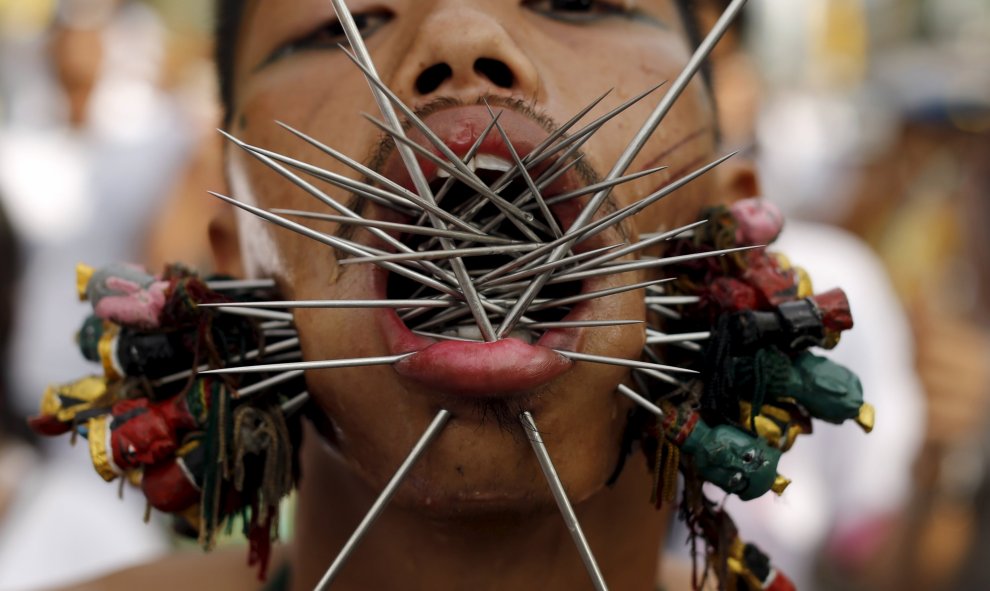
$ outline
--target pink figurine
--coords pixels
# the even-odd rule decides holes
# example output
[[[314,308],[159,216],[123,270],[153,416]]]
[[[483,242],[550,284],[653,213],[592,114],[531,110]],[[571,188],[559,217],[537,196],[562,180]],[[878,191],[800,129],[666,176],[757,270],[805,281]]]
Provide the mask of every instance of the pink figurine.
[[[729,210],[737,223],[735,241],[740,246],[768,245],[777,239],[783,228],[784,218],[778,207],[771,203],[759,198],[750,198],[734,203]]]
[[[170,284],[166,281],[160,281],[137,265],[115,264],[96,271],[89,280],[86,286],[86,294],[92,305],[95,313],[100,318],[125,326],[143,329],[153,329],[159,326],[161,313],[166,301],[166,292]]]

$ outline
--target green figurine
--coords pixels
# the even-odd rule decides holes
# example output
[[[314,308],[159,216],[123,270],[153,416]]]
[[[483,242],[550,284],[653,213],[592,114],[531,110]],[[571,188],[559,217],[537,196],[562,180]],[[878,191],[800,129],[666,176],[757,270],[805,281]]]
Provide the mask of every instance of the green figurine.
[[[874,411],[872,406],[864,402],[862,385],[857,376],[848,369],[829,360],[804,351],[794,358],[786,390],[788,395],[805,408],[816,418],[835,424],[840,424],[852,418],[868,433],[872,430],[874,422]]]
[[[694,466],[701,478],[744,500],[756,499],[771,490],[780,495],[789,483],[787,479],[777,474],[777,467],[782,451],[771,447],[763,440],[731,425],[724,424],[712,427],[705,423],[697,412],[685,405],[678,407],[668,403],[662,406],[665,414],[661,424],[664,436],[684,453],[692,457]]]
[[[735,358],[733,362],[733,377],[734,389],[741,400],[752,403],[757,415],[746,413],[755,422],[763,412],[764,404],[787,403],[798,405],[814,418],[837,424],[853,419],[867,432],[873,429],[875,411],[871,404],[864,403],[863,390],[860,380],[852,371],[825,358],[817,356],[806,351],[791,357],[775,347],[764,347],[751,356]],[[743,424],[750,422],[750,431],[758,431],[754,423],[744,419]]]

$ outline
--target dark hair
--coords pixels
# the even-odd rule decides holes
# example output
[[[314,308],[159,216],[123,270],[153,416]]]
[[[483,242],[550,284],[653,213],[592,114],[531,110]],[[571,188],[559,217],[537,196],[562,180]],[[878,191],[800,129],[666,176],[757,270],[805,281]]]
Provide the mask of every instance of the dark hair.
[[[2,207],[0,207],[0,260],[4,260],[0,267],[0,438],[15,437],[30,440],[31,436],[23,417],[17,416],[12,410],[9,386],[9,347],[14,315],[14,301],[17,288],[17,280],[20,274],[21,262],[19,245],[13,229]]]
[[[214,52],[218,77],[220,98],[224,111],[224,118],[225,126],[229,126],[233,111],[233,83],[238,33],[243,15],[245,0],[217,0],[215,10],[215,48]]]
[[[220,98],[224,109],[224,125],[229,125],[233,112],[234,99],[233,83],[238,33],[243,16],[245,0],[216,0],[215,19],[215,57],[219,83]],[[697,46],[701,40],[697,21],[694,11],[694,0],[675,0],[688,34],[692,46]],[[703,72],[706,81],[710,79],[707,64]]]

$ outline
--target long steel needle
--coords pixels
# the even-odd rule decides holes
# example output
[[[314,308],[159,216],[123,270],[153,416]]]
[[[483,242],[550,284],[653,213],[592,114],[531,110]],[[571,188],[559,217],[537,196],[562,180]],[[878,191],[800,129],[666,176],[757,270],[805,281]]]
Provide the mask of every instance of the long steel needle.
[[[589,292],[563,298],[542,301],[534,300],[535,304],[530,307],[530,311],[535,311],[551,308],[569,305],[592,299],[610,296],[670,281],[672,280],[668,278],[649,281]]]
[[[517,267],[535,260],[550,252],[550,261],[560,260],[569,253],[572,244],[588,238],[616,225],[676,191],[692,181],[710,171],[733,155],[729,154],[712,162],[655,192],[578,230],[573,225],[563,237],[544,244],[538,248],[494,270],[479,278],[478,282],[488,281]],[[567,248],[561,255],[554,258],[552,254],[565,247]],[[541,275],[536,281],[545,282],[546,275]]]
[[[268,346],[250,351],[242,355],[233,356],[230,360],[232,362],[238,362],[251,360],[263,355],[267,355],[273,353],[278,353],[298,349],[301,341],[297,338],[291,338]],[[209,364],[202,364],[198,368],[185,370],[160,378],[152,383],[153,386],[158,387],[180,380],[188,378],[196,373],[208,370]]]
[[[526,411],[519,416],[525,431],[567,527],[575,543],[594,586],[597,591],[607,591],[607,586],[571,505],[534,420],[530,412]]]
[[[512,158],[519,173],[523,178],[538,206],[555,238],[561,237],[563,233],[536,184],[504,129],[496,121],[495,126]],[[494,122],[496,115],[486,100],[485,104]]]
[[[337,264],[344,265],[363,264],[372,263],[447,259],[457,257],[484,256],[512,253],[528,252],[538,247],[538,244],[514,244],[501,246],[496,245],[462,248],[452,248],[433,251],[419,251],[371,256],[356,256],[352,258],[340,259]]]
[[[206,281],[207,288],[216,291],[263,289],[269,289],[273,288],[277,285],[273,279],[231,279],[227,280],[222,279],[218,280]]]
[[[381,513],[409,471],[427,447],[441,431],[450,417],[450,413],[445,410],[440,410],[419,440],[384,489],[317,585],[315,589],[321,591],[327,590],[354,549],[366,532]]]
[[[448,308],[456,305],[455,301],[447,300],[403,299],[399,300],[377,299],[367,300],[288,300],[221,303],[208,303],[198,304],[199,308],[279,308],[283,309],[306,308],[331,309],[369,308],[390,308],[399,309],[422,308]]]
[[[270,210],[276,214],[293,216],[332,222],[340,224],[373,227],[386,230],[393,230],[401,233],[445,237],[457,240],[483,243],[504,244],[512,244],[513,240],[486,235],[479,235],[466,232],[439,229],[427,226],[414,225],[369,219],[357,219],[316,212],[274,208]]]
[[[329,195],[303,179],[267,155],[251,146],[244,143],[228,133],[221,131],[220,133],[242,148],[308,194],[345,216],[356,219],[365,219]],[[378,228],[371,227],[367,230],[380,239],[401,251],[413,252],[408,246],[387,232]],[[417,263],[427,270],[450,283],[456,283],[456,279],[430,261],[419,260]]]
[[[366,115],[365,117],[388,134],[392,135],[398,132],[395,138],[439,165],[452,175],[490,199],[505,211],[523,221],[531,223],[535,221],[532,215],[517,208],[499,196],[486,184],[450,149],[442,139],[438,136],[390,89],[356,56],[341,46],[346,55],[365,73],[366,79],[380,91],[384,97],[397,107],[414,127],[422,133],[425,137],[441,154],[443,158],[437,157],[424,147],[408,139],[400,127],[389,126],[389,122],[379,122]]]
[[[550,282],[564,282],[611,274],[640,270],[658,268],[674,264],[711,257],[716,257],[757,248],[764,248],[764,246],[745,246],[707,252],[693,253],[655,259],[643,259],[628,263],[624,263],[576,272],[569,272],[553,276]]]
[[[641,239],[640,241],[621,248],[618,250],[582,263],[570,270],[573,272],[577,272],[603,264],[631,253],[645,249],[680,235],[684,232],[707,223],[707,220],[703,220],[663,233],[659,233],[648,238]]]
[[[656,405],[624,384],[619,384],[617,388],[620,393],[626,396],[650,412],[661,418],[666,414]]]
[[[390,356],[326,360],[293,362],[229,367],[198,372],[200,375],[209,374],[232,374],[255,373],[267,373],[277,371],[331,369],[349,367],[361,367],[375,365],[391,365],[415,354],[415,352]]]
[[[272,160],[286,164],[304,172],[312,176],[363,197],[373,200],[400,200],[438,217],[445,221],[470,233],[482,234],[479,230],[473,227],[415,194],[401,187],[402,195],[392,193],[374,186],[362,183],[292,158],[255,146],[244,144],[243,148],[254,154],[266,156]]]
[[[707,57],[738,15],[747,0],[733,0],[731,4],[725,9],[707,37],[703,40],[671,87],[614,165],[604,180],[616,179],[625,172],[682,93],[687,87]],[[499,338],[509,333],[549,278],[549,273],[537,277],[520,297],[518,303],[512,307],[496,331]],[[598,210],[608,198],[612,191],[609,187],[594,195],[572,224],[567,235],[575,235],[593,219]],[[566,255],[576,240],[576,235],[570,242],[566,242],[552,252],[549,261],[557,260]]]
[[[405,137],[402,125],[384,90],[376,83],[380,82],[376,69],[351,12],[343,0],[331,0],[335,12],[354,54],[345,51],[365,74],[373,95],[386,122],[392,129],[392,138]],[[462,259],[454,258],[450,263],[464,298],[476,322],[486,341],[494,341],[498,339],[495,330],[486,314],[486,308],[475,288]],[[413,151],[400,141],[395,141],[396,149],[411,178],[418,194],[427,202],[435,203],[433,193]],[[433,226],[442,228],[443,224],[437,217],[431,214],[430,221]],[[444,248],[450,248],[449,240],[441,238],[441,243]]]
[[[316,231],[252,205],[234,199],[221,194],[210,191],[210,194],[228,203],[253,214],[269,222],[307,237],[347,253],[353,256],[366,256],[369,252],[356,247],[348,241]],[[394,263],[383,262],[379,265],[388,270],[405,276],[413,280],[454,297],[459,297],[459,293],[444,284],[430,277],[423,275]]]
[[[685,368],[664,365],[648,362],[581,353],[563,350],[554,349],[555,352],[567,358],[578,361],[584,361],[640,369],[650,369],[660,371],[667,371],[677,373],[697,374],[697,371]]]
[[[524,328],[531,329],[544,329],[549,330],[553,329],[574,328],[595,328],[625,326],[635,325],[645,323],[641,320],[577,320],[575,321],[533,322],[534,323],[520,323]]]

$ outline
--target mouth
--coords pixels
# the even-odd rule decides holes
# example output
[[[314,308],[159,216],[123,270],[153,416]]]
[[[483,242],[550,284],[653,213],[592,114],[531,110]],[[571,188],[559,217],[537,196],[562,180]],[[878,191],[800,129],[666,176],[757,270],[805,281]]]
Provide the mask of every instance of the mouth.
[[[375,267],[373,284],[377,297],[390,300],[437,300],[447,302],[448,306],[382,312],[384,337],[392,355],[415,353],[393,366],[399,374],[440,393],[473,398],[502,398],[528,394],[566,372],[574,364],[555,350],[577,351],[590,328],[575,326],[596,318],[595,300],[569,302],[607,282],[600,279],[549,282],[542,288],[520,322],[503,338],[486,342],[476,319],[463,299],[419,283],[400,274]],[[530,188],[535,183],[544,201],[590,184],[564,162],[549,158],[528,170],[533,183],[518,175],[506,181],[505,174],[516,169],[516,159],[526,159],[549,134],[532,119],[507,108],[499,116],[500,131],[489,128],[493,118],[484,105],[439,110],[423,120],[452,153],[462,159],[474,175],[506,201],[532,213],[532,223],[506,213],[506,208],[483,196],[474,188],[423,156],[417,159],[439,207],[506,243],[537,246],[554,241],[572,225],[584,203],[579,197],[538,209]],[[513,252],[465,256],[460,259],[480,297],[485,300],[490,321],[496,329],[534,277],[506,281],[526,267],[506,268],[525,253]],[[409,233],[396,237],[414,252],[480,246],[467,240],[452,240],[444,245],[438,237]],[[383,166],[383,175],[412,191],[413,183],[397,152],[393,152]],[[608,246],[609,236],[604,233],[574,245],[570,253],[576,255]],[[423,134],[410,130],[407,137],[447,161]],[[407,218],[401,222],[428,227],[431,223],[425,214],[417,219]],[[430,261],[453,277],[452,260]],[[544,261],[537,257],[530,266]]]

